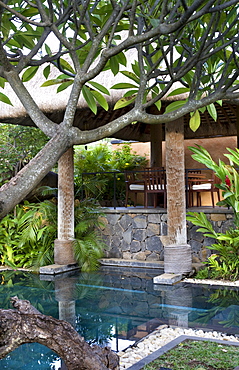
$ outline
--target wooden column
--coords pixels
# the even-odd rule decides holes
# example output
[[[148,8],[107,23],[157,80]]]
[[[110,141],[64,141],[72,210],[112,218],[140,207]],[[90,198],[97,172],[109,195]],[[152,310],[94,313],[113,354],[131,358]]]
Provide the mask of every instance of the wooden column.
[[[237,148],[239,148],[239,106],[236,106],[236,121],[237,137]]]
[[[73,152],[73,148],[69,148],[61,157],[58,162],[58,236],[55,241],[54,250],[54,258],[55,264],[64,265],[75,263],[73,250],[74,234],[74,175]]]
[[[153,167],[162,167],[162,125],[160,124],[150,125],[151,146],[150,161],[150,166]]]
[[[187,243],[186,218],[185,184],[185,166],[184,143],[184,125],[182,118],[166,124],[166,165],[167,187],[167,211],[168,219],[167,223],[168,227],[168,232],[167,241],[165,247],[164,256],[165,272],[170,273],[187,273],[191,271],[191,247]]]

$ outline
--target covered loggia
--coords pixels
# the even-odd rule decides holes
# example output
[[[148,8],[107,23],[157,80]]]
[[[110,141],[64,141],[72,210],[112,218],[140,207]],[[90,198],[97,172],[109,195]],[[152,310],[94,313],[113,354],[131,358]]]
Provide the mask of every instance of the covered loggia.
[[[139,122],[131,124],[117,132],[113,137],[125,140],[134,140],[142,142],[151,142],[151,166],[160,166],[162,162],[162,141],[165,141],[166,153],[166,167],[168,188],[167,211],[169,223],[168,228],[168,234],[163,241],[165,248],[171,245],[181,245],[186,248],[186,254],[190,256],[190,248],[186,243],[186,212],[184,176],[184,140],[192,138],[203,138],[223,136],[238,136],[238,108],[235,104],[228,102],[223,102],[222,106],[216,104],[218,117],[215,123],[206,110],[201,116],[201,125],[196,132],[192,132],[189,127],[189,115],[167,124],[151,125]],[[59,181],[58,186],[59,190],[58,203],[58,236],[55,242],[55,264],[62,266],[75,264],[72,249],[72,243],[74,239],[74,219],[73,162],[73,151],[70,147],[59,160]],[[27,88],[42,110],[51,120],[57,123],[61,122],[64,114],[67,101],[67,90],[57,94],[55,87],[40,87],[41,81],[36,78],[26,83]],[[109,110],[106,111],[99,107],[96,115],[90,111],[84,100],[80,99],[73,126],[79,127],[82,131],[88,131],[90,139],[90,131],[109,122],[130,110],[130,106],[117,110],[113,109],[114,104],[120,97],[119,92],[114,91],[109,100]],[[33,122],[29,117],[21,104],[13,93],[9,90],[8,95],[13,103],[12,107],[1,102],[0,121],[4,123],[34,126]],[[183,272],[188,272],[192,266],[189,259],[186,267],[182,267]],[[100,82],[109,88],[112,84],[105,76],[105,81]],[[172,101],[164,100],[162,106],[162,110]],[[151,114],[156,113],[155,108],[151,108]]]

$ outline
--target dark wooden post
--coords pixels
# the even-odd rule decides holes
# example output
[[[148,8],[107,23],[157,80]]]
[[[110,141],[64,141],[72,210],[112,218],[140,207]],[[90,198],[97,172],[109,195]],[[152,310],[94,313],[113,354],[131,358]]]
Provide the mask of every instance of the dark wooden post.
[[[160,124],[150,125],[151,146],[151,151],[150,162],[151,167],[162,167],[162,125]]]

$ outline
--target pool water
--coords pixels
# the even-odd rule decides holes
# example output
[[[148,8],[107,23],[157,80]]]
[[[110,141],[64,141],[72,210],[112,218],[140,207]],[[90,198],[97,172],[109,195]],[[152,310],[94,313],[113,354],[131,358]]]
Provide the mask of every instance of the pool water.
[[[124,269],[111,268],[107,267],[93,273],[75,273],[53,276],[39,276],[34,274],[9,271],[0,274],[1,283],[0,288],[0,308],[11,308],[10,297],[17,295],[21,299],[27,299],[40,311],[47,315],[66,320],[72,324],[79,333],[90,343],[109,346],[115,351],[123,350],[149,333],[162,324],[207,330],[215,330],[235,335],[239,334],[239,290],[234,288],[218,287],[210,287],[206,285],[194,285],[184,282],[171,286],[153,284],[152,277],[156,274],[152,270]],[[54,370],[64,369],[64,365],[55,353],[40,344],[24,344],[0,361],[0,368],[9,370],[24,369],[50,369]]]

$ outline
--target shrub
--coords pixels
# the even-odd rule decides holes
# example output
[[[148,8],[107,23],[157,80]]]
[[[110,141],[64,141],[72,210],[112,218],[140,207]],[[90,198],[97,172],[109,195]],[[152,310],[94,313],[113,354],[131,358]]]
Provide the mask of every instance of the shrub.
[[[215,252],[206,261],[207,266],[204,271],[200,271],[197,277],[201,277],[208,272],[209,276],[215,278],[220,278],[232,280],[236,280],[239,276],[239,175],[237,170],[233,164],[229,165],[220,160],[218,164],[213,161],[209,153],[203,147],[198,145],[197,147],[188,147],[194,154],[191,156],[196,160],[214,171],[216,176],[221,180],[221,184],[216,184],[216,186],[222,190],[223,200],[217,203],[217,205],[222,206],[231,207],[233,211],[235,228],[231,228],[226,231],[226,233],[219,233],[214,230],[212,225],[207,218],[205,214],[201,213],[191,212],[188,213],[187,220],[198,226],[198,232],[203,232],[204,235],[215,239],[216,243],[206,247]],[[237,166],[239,166],[239,150],[227,149],[230,154],[225,154],[226,157]]]
[[[45,201],[37,204],[26,202],[22,205],[17,205],[14,212],[3,218],[0,223],[0,248],[1,258],[0,263],[15,268],[25,267],[23,268],[33,267],[38,268],[42,266],[54,263],[54,241],[57,235],[57,207],[54,201]],[[97,226],[99,226],[99,212],[92,202],[88,201],[80,202],[76,200],[75,209],[75,220],[76,224],[75,229],[75,252],[76,260],[83,271],[88,271],[96,268],[98,264],[98,260],[103,254],[103,250],[105,246],[97,232]]]
[[[99,145],[87,150],[83,149],[79,151],[75,154],[75,174],[76,194],[80,195],[83,190],[86,198],[94,198],[100,201],[103,200],[112,200],[114,192],[114,181],[116,181],[116,198],[119,199],[124,200],[125,196],[125,186],[124,171],[138,169],[147,166],[147,160],[145,156],[141,156],[134,152],[132,152],[131,144],[125,144],[119,149],[112,151],[110,149],[107,145],[101,144]],[[104,172],[91,175],[81,175],[85,173],[94,173],[97,172]]]

